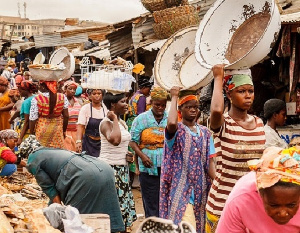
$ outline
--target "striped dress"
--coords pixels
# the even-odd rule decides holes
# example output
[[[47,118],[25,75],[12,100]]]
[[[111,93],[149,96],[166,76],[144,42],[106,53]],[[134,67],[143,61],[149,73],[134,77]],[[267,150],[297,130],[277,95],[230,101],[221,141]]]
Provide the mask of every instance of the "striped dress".
[[[72,151],[76,151],[76,145],[77,129],[77,125],[78,117],[81,107],[80,103],[79,102],[76,98],[73,97],[74,101],[74,105],[72,106],[69,102],[68,110],[69,114],[69,118],[66,133],[66,137],[64,141],[65,149]]]
[[[264,126],[262,120],[254,115],[256,122],[256,127],[251,130],[245,129],[242,127],[231,118],[227,111],[224,115],[224,123],[219,132],[214,135],[215,146],[216,150],[216,177],[211,188],[206,208],[209,213],[215,215],[220,216],[224,207],[227,198],[233,187],[240,177],[246,174],[250,171],[247,165],[247,161],[251,159],[256,159],[261,157],[264,149],[265,139]]]

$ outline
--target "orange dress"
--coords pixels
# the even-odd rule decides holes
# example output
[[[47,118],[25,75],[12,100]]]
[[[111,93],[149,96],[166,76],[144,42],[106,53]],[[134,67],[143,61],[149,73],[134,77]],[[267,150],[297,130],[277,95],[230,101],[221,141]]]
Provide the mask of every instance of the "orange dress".
[[[0,111],[0,130],[9,129],[11,128],[10,125],[9,121],[8,121],[10,117],[10,111]],[[11,101],[8,95],[9,91],[8,89],[0,98],[0,108],[3,107],[4,107],[11,103]]]
[[[59,148],[64,149],[63,125],[62,113],[64,105],[64,95],[58,92],[57,96],[57,100],[56,105],[53,112],[53,117],[49,117],[49,109],[50,111],[49,102],[49,97],[44,96],[41,94],[35,97],[37,101],[39,117],[36,126],[36,139],[40,142],[42,146],[46,147]]]

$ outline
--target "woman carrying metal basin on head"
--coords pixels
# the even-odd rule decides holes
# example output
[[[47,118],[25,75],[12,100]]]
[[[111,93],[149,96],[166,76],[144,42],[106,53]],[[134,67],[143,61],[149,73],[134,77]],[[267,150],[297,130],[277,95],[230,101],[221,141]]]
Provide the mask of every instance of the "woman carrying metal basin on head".
[[[254,100],[254,87],[251,77],[250,70],[246,70],[236,71],[224,77],[224,65],[216,65],[212,68],[214,76],[214,87],[211,105],[211,129],[214,133],[214,139],[216,150],[216,176],[209,194],[207,206],[207,213],[206,232],[214,232],[228,196],[238,179],[250,171],[247,165],[247,161],[251,159],[260,158],[263,152],[265,141],[264,125],[261,119],[253,115],[247,114]],[[231,104],[229,111],[224,113],[224,107],[223,86]]]

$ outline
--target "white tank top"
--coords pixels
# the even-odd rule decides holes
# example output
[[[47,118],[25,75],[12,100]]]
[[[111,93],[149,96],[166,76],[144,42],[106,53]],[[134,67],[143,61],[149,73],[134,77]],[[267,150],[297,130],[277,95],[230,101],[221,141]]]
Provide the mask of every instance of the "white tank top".
[[[101,147],[99,159],[107,162],[108,164],[113,165],[127,165],[126,159],[126,155],[128,150],[128,145],[131,139],[131,134],[128,132],[126,124],[123,120],[119,119],[119,125],[121,133],[121,141],[119,145],[115,146],[109,142],[101,132],[100,128],[99,128],[101,140]],[[101,122],[99,127],[101,127],[102,123],[106,121],[108,121],[112,122],[109,118],[105,117]]]

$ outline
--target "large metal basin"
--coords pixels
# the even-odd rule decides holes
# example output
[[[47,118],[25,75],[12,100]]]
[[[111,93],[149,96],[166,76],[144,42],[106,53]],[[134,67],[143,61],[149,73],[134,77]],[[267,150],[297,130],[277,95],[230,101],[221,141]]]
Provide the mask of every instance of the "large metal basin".
[[[200,24],[196,36],[195,54],[198,62],[204,67],[209,68],[216,64],[226,64],[226,68],[231,69],[241,69],[248,68],[258,63],[269,53],[277,38],[281,26],[280,15],[275,0],[217,0],[213,6],[206,14]],[[234,46],[235,49],[230,50],[237,57],[228,59],[228,50]]]

